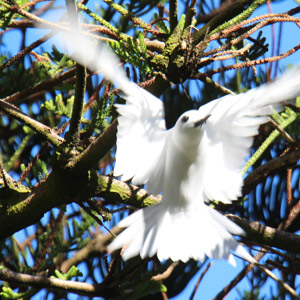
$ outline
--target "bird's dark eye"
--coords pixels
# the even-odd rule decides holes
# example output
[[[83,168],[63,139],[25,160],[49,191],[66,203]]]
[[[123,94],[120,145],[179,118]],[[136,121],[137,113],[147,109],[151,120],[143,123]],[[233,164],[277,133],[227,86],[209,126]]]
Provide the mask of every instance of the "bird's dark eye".
[[[189,119],[189,117],[187,116],[183,116],[181,120],[182,123],[186,123]]]

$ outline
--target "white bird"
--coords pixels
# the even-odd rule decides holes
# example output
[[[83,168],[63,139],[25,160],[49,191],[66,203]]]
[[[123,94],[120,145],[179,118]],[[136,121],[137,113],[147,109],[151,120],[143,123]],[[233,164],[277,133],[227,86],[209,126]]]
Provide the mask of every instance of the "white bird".
[[[245,234],[241,228],[218,212],[205,204],[210,200],[215,200],[228,203],[242,195],[242,168],[253,142],[253,138],[258,132],[258,127],[269,120],[269,114],[281,108],[284,101],[294,98],[300,93],[300,73],[298,69],[273,82],[239,95],[228,95],[202,106],[197,110],[187,111],[180,116],[173,128],[166,130],[164,123],[164,114],[162,102],[144,90],[136,86],[136,90],[123,91],[126,95],[126,105],[118,105],[119,119],[117,142],[116,164],[114,171],[115,176],[122,175],[122,180],[132,179],[132,183],[137,185],[146,184],[147,190],[153,194],[162,193],[164,199],[158,205],[140,210],[121,221],[118,226],[126,229],[108,246],[109,252],[127,246],[122,256],[126,260],[139,254],[143,258],[157,254],[159,260],[169,259],[186,262],[190,258],[202,261],[206,256],[217,259],[224,258],[234,265],[233,251],[239,256],[251,262],[256,262],[241,245],[233,238],[232,234],[241,236]]]
[[[160,261],[167,259],[186,262],[191,258],[202,261],[206,256],[216,259],[225,258],[234,266],[235,262],[232,252],[254,264],[254,259],[232,235],[245,236],[244,230],[217,211],[206,205],[211,199],[227,203],[240,197],[243,182],[241,170],[260,125],[268,122],[270,113],[275,109],[280,110],[285,101],[294,98],[300,94],[300,69],[285,75],[273,82],[237,95],[227,95],[202,106],[197,110],[187,111],[180,116],[173,128],[167,130],[165,126],[163,102],[128,79],[116,56],[104,46],[97,46],[88,38],[74,30],[66,38],[72,42],[75,52],[70,56],[93,71],[101,70],[106,78],[116,84],[124,92],[125,105],[116,105],[119,113],[118,124],[116,162],[114,175],[126,181],[131,179],[133,184],[140,185],[144,183],[150,194],[163,194],[162,202],[154,206],[141,209],[121,221],[118,226],[125,228],[112,242],[108,247],[109,253],[122,247],[126,248],[122,255],[125,260],[138,255],[144,258],[156,255]]]

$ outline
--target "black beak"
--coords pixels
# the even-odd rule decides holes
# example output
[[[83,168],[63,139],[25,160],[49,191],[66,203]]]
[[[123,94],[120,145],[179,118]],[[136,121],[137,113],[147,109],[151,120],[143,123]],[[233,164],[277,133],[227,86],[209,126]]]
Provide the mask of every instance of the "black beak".
[[[194,127],[198,127],[203,125],[211,115],[210,113],[209,115],[202,119],[194,123]]]

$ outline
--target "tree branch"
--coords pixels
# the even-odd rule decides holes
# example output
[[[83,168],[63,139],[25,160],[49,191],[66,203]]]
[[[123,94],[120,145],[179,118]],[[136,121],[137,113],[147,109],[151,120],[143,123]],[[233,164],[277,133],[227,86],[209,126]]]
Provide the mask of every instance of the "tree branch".
[[[84,96],[86,84],[86,68],[77,63],[76,66],[76,80],[75,99],[73,104],[72,115],[70,121],[70,128],[68,132],[66,134],[66,140],[67,138],[66,145],[70,144],[75,146],[78,145],[80,137],[80,127],[82,115],[82,111],[84,103]]]
[[[128,183],[117,180],[112,177],[104,176],[98,176],[98,188],[96,192],[95,196],[103,197],[112,201],[125,204],[130,205],[137,207],[145,207],[150,206],[156,204],[160,202],[162,198],[161,196],[157,196],[149,195],[147,191],[135,186]]]
[[[32,275],[14,272],[4,268],[0,268],[0,280],[6,281],[6,282],[36,287],[37,288],[49,288],[54,290],[68,292],[72,292],[78,294],[90,296],[99,296],[101,297],[112,296],[112,291],[108,292],[109,291],[100,284],[91,284],[77,281],[63,280],[55,278],[50,278],[43,276]]]
[[[106,155],[107,152],[114,146],[116,142],[117,124],[117,120],[114,120],[109,127],[90,144],[81,154],[76,157],[70,162],[69,167],[77,167],[75,168],[82,171],[84,170],[88,170],[93,167],[94,167],[97,162]]]
[[[4,70],[6,68],[10,67],[12,64],[17,62],[23,59],[23,57],[35,48],[39,46],[51,38],[54,34],[55,33],[50,32],[43,37],[34,42],[30,45],[26,47],[22,50],[19,53],[8,60],[1,65],[0,66],[0,71]]]
[[[176,27],[178,22],[177,13],[177,0],[170,0],[169,3],[169,17],[170,29],[171,33],[173,32]]]
[[[17,196],[12,194],[12,198],[1,199],[3,203],[8,203],[5,205],[0,205],[0,241],[20,230],[39,221],[43,216],[47,212],[53,208],[73,202],[77,199],[86,199],[95,196],[107,197],[109,200],[121,203],[126,203],[138,207],[142,207],[152,205],[160,201],[159,197],[155,197],[150,195],[144,190],[132,185],[119,181],[110,177],[100,175],[96,176],[93,172],[81,171],[77,169],[73,170],[68,168],[65,170],[63,168],[55,168],[49,176],[35,188],[31,194],[21,194]]]
[[[300,149],[298,148],[297,148],[292,151],[280,157],[274,159],[265,164],[258,167],[253,171],[244,179],[243,194],[243,195],[247,195],[255,186],[269,176],[271,173],[276,171],[282,168],[291,167],[295,165],[300,157]]]
[[[66,135],[66,144],[76,147],[79,143],[80,135],[80,127],[82,115],[82,111],[84,103],[84,97],[86,86],[86,68],[78,63],[76,63],[76,72],[75,95],[75,99],[73,105],[72,111],[72,115],[70,121],[70,126],[69,130]],[[66,0],[66,4],[68,13],[68,17],[71,24],[75,26],[74,30],[80,31],[80,27],[78,22],[76,8],[74,0]]]
[[[300,253],[300,236],[292,233],[280,230],[267,226],[265,226],[256,221],[252,222],[244,218],[241,218],[235,215],[229,215],[226,216],[244,229],[247,234],[247,239],[255,243],[266,245],[295,253]]]
[[[22,112],[16,107],[2,100],[0,100],[0,110],[5,112],[10,116],[20,121],[31,128],[33,130],[41,135],[48,141],[52,144],[57,147],[64,141],[64,139],[57,135],[52,129],[45,125],[33,119]]]
[[[70,258],[64,261],[60,267],[60,269],[63,273],[67,273],[72,266],[75,265],[75,266],[82,262],[86,260],[92,255],[95,254],[93,255],[105,254],[107,250],[106,249],[106,245],[112,240],[113,236],[119,234],[122,230],[122,229],[116,226],[110,230],[110,233],[104,234],[101,232],[97,233],[93,239],[89,241],[87,245],[78,251]]]
[[[243,12],[245,5],[251,2],[252,1],[247,0],[244,0],[240,1],[235,1],[229,6],[224,9],[221,14],[218,14],[204,25],[199,31],[195,32],[193,36],[194,41],[195,45],[202,41],[207,32],[210,31],[210,32],[227,21],[233,18]]]
[[[72,77],[75,75],[76,70],[75,68],[71,68],[71,69],[55,77],[41,82],[32,87],[29,88],[15,93],[3,99],[6,103],[15,103],[19,100],[22,99],[24,102],[24,98],[38,92],[44,91],[48,91],[52,89],[56,86],[62,84],[63,81]]]

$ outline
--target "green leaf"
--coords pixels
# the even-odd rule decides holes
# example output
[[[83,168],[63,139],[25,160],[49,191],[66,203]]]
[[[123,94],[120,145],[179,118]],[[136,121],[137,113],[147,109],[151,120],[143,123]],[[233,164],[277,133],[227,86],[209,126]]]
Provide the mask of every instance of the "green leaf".
[[[33,166],[32,171],[35,178],[39,181],[48,176],[48,171],[47,166],[45,162],[39,159],[38,159],[35,165]]]
[[[160,21],[155,23],[156,26],[164,33],[168,35],[170,34],[170,30],[169,27],[167,27],[166,23],[162,20]],[[161,17],[156,13],[155,12],[153,20],[161,19]]]
[[[54,270],[55,276],[51,276],[51,278],[55,278],[55,277],[62,280],[69,280],[73,278],[74,277],[83,276],[83,275],[76,266],[72,266],[67,273],[62,273],[58,270]]]
[[[26,298],[30,295],[31,295],[33,291],[34,290],[30,289],[24,292],[20,293],[16,293],[9,287],[2,287],[2,292],[0,292],[0,295],[1,299],[11,299],[9,300],[17,299],[21,299]]]
[[[54,114],[64,116],[70,118],[72,113],[72,109],[75,97],[73,96],[72,96],[65,101],[62,95],[63,94],[60,94],[56,95],[54,103],[52,99],[50,99],[46,101],[41,106],[41,108],[54,113]],[[66,101],[66,105],[65,103]]]

